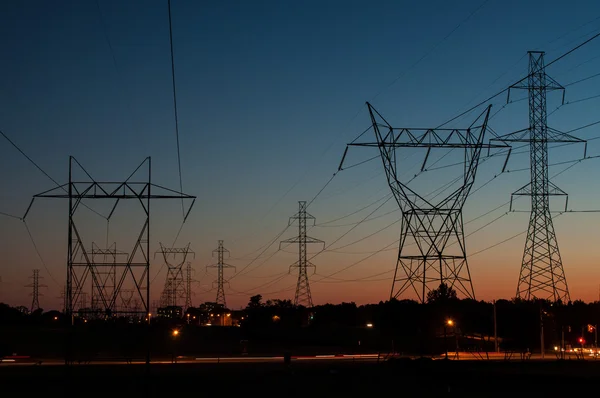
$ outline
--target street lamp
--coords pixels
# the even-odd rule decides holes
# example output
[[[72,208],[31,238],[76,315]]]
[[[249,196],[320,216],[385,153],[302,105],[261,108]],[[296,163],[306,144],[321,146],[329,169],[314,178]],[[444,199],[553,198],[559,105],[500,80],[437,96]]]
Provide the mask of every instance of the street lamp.
[[[445,358],[447,361],[448,357],[448,353],[447,336],[447,326],[454,326],[454,321],[451,319],[447,319],[445,323],[444,324],[444,334],[445,354]]]
[[[180,333],[178,329],[174,329],[172,332],[173,340],[172,345],[173,349],[172,358],[172,363],[176,363],[176,355],[175,351],[176,345],[176,341],[175,343],[176,338],[179,334]]]

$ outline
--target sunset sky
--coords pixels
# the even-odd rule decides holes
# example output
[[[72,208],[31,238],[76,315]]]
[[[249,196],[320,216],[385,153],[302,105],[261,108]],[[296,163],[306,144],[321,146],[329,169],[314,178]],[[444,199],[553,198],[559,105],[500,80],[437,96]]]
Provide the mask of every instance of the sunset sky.
[[[175,246],[190,243],[195,253],[194,304],[215,299],[214,270],[204,271],[216,259],[210,256],[221,238],[232,256],[225,260],[238,269],[226,271],[226,294],[229,307],[245,306],[251,294],[261,294],[266,298],[294,298],[296,275],[286,273],[297,257],[297,246],[270,245],[297,210],[299,200],[311,201],[336,172],[346,145],[371,124],[364,101],[369,101],[396,127],[435,127],[527,75],[527,50],[545,50],[548,63],[600,31],[599,1],[495,0],[435,1],[233,1],[215,2],[171,0],[183,191],[198,197]],[[154,183],[179,190],[179,183],[171,75],[167,0],[0,2],[0,93],[0,129],[55,180],[65,183],[71,154],[98,180],[124,180],[147,155],[152,157]],[[308,207],[317,224],[308,234],[326,242],[326,250],[311,261],[318,267],[310,282],[315,304],[348,301],[364,303],[388,300],[396,261],[400,212],[388,189],[381,162],[377,159],[339,172]],[[508,215],[510,194],[528,182],[528,152],[515,149],[506,173],[500,174],[504,157],[482,159],[472,194],[464,209],[464,222],[498,209],[465,225],[470,268],[477,299],[512,298],[516,289],[526,235],[506,240],[527,229],[529,198],[517,199]],[[37,255],[23,222],[3,216],[0,231],[0,302],[30,306],[29,275],[37,268],[44,279],[40,304],[44,309],[61,308],[59,296],[66,276],[67,201],[47,200],[36,202],[26,220],[44,263]],[[561,93],[548,94],[548,125],[565,132],[600,120],[600,96],[600,76],[568,86],[599,72],[600,37],[548,68],[547,73],[566,87],[566,105],[561,106]],[[599,213],[575,213],[559,215],[554,223],[572,299],[599,300],[600,279]],[[568,194],[570,210],[600,210],[600,158],[566,164],[583,156],[583,145],[572,145],[550,150],[550,177]],[[7,141],[0,138],[0,212],[22,217],[33,195],[55,186]],[[180,201],[153,202],[151,251],[171,245],[183,220]],[[529,126],[527,100],[506,104],[506,94],[493,99],[491,128],[500,135]],[[127,207],[109,225],[109,242],[126,251],[136,237],[141,218]],[[428,194],[462,172],[460,166],[419,174],[410,187]],[[106,221],[84,210],[80,221],[86,224],[86,241],[106,244]],[[419,171],[425,153],[403,150],[399,167],[406,181]],[[158,255],[151,263],[152,298],[157,300],[167,275]],[[344,162],[349,167],[377,154],[374,149],[352,148]],[[584,139],[600,137],[600,124],[572,133]],[[449,125],[464,128],[484,109],[480,108]],[[590,140],[586,155],[600,155],[600,140]],[[461,161],[459,152],[440,161],[439,166]],[[564,210],[564,198],[551,199],[553,211]],[[294,224],[278,240],[294,237],[298,230]],[[511,92],[512,101],[526,98],[525,90]],[[107,205],[88,204],[102,213],[107,213]],[[361,138],[373,142],[373,134]],[[430,164],[442,155],[433,154]],[[368,216],[375,219],[356,224]]]

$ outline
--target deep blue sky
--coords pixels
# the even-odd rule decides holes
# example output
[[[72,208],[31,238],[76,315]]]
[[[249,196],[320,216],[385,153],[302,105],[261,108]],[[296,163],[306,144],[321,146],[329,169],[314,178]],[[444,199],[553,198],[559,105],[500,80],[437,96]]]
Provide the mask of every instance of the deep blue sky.
[[[336,170],[345,144],[369,125],[363,102],[369,100],[395,125],[433,127],[527,74],[526,50],[545,49],[548,62],[599,30],[600,18],[600,4],[595,1],[388,1],[308,1],[212,2],[172,0],[172,13],[184,191],[199,197],[178,242],[191,242],[197,254],[194,264],[201,285],[209,285],[212,277],[203,273],[218,239],[223,239],[235,259],[254,252],[280,232],[297,207],[297,200],[310,200]],[[123,179],[145,156],[152,156],[155,182],[178,189],[178,181],[171,80],[167,1],[85,1],[17,1],[0,3],[0,92],[0,128],[56,180],[65,181],[69,154],[75,156],[99,179]],[[572,214],[557,219],[556,226],[573,297],[595,298],[600,277],[594,261],[600,254],[593,246],[597,216]],[[0,231],[2,253],[0,299],[27,304],[26,279],[32,268],[41,268],[47,284],[47,306],[57,306],[58,287],[38,259],[21,222],[5,218]],[[369,204],[388,193],[379,163],[372,162],[339,174],[309,209],[322,222],[338,218]],[[474,282],[480,298],[514,295],[524,236],[470,260]],[[31,196],[54,185],[7,143],[0,144],[2,189],[0,211],[22,215]],[[61,285],[65,271],[66,231],[66,203],[36,203],[28,222],[50,272]],[[572,209],[598,208],[597,160],[589,160],[561,175],[555,182],[570,193]],[[391,274],[373,283],[314,284],[315,301],[373,301],[388,298]],[[510,193],[528,181],[528,172],[501,176],[466,203],[465,218],[477,216],[507,201]],[[598,72],[600,40],[584,47],[547,70],[564,85]],[[232,290],[262,292],[250,289],[273,280],[295,260],[294,254],[278,253],[247,275],[231,280]],[[467,240],[469,250],[475,252],[525,229],[527,214],[511,214]],[[548,119],[553,127],[568,130],[598,120],[598,99],[562,107]],[[179,203],[156,205],[152,243],[171,243],[182,221]],[[394,247],[335,277],[353,279],[381,273],[394,267]],[[500,134],[527,126],[527,102],[508,105],[490,124]],[[327,275],[366,256],[361,254],[325,253],[315,259],[319,275]],[[350,252],[374,251],[398,238],[398,224],[373,237],[343,249]],[[332,249],[362,238],[398,218],[398,212],[360,226],[339,241]],[[568,101],[600,94],[600,78],[568,88]],[[311,235],[332,243],[350,227],[311,229]],[[477,180],[481,184],[500,171],[501,159],[483,163]],[[576,159],[581,148],[551,152],[551,161]],[[293,276],[264,287],[267,293],[293,286]],[[425,174],[414,186],[428,189],[444,182]],[[468,226],[467,233],[501,215],[501,211]],[[248,294],[230,294],[230,304],[245,305]],[[376,206],[332,225],[357,222]],[[213,299],[213,292],[199,294],[210,286],[199,286],[195,301]],[[511,159],[513,169],[527,166],[527,155]],[[347,162],[358,162],[373,153],[351,153]],[[579,131],[582,138],[598,137],[598,128]],[[112,240],[125,240],[125,229],[113,230]],[[254,257],[229,261],[241,269]],[[549,99],[549,112],[559,104],[560,94]],[[157,276],[153,292],[161,291],[164,275]],[[587,153],[595,156],[600,150],[592,140]],[[504,105],[504,97],[493,100],[494,112]],[[472,114],[454,124],[462,127],[476,116]],[[102,221],[91,240],[101,241]],[[395,209],[391,201],[374,216]],[[274,295],[288,298],[294,292],[288,290]],[[152,266],[153,277],[160,267],[158,259]],[[292,228],[282,238],[293,236]]]

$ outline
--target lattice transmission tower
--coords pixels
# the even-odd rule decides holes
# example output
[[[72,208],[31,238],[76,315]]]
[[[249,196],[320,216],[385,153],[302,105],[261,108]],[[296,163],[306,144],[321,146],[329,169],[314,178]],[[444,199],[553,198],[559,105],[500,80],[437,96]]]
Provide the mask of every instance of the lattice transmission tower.
[[[185,294],[186,298],[185,299],[185,308],[188,309],[192,307],[192,298],[191,298],[193,294],[192,289],[192,279],[193,271],[194,271],[192,267],[191,262],[187,262],[186,269],[186,285]]]
[[[507,144],[483,144],[491,105],[486,108],[467,129],[433,128],[394,128],[371,104],[367,103],[376,142],[351,142],[346,148],[340,166],[341,170],[350,146],[371,147],[378,148],[386,174],[388,184],[402,212],[399,251],[390,297],[396,298],[411,290],[421,302],[425,302],[429,291],[437,289],[442,283],[454,289],[462,296],[476,298],[468,265],[463,224],[463,207],[474,182],[482,148],[508,148]],[[431,196],[431,186],[426,186],[428,193],[420,193],[407,182],[401,180],[400,172],[410,167],[400,162],[406,158],[395,153],[398,148],[409,148],[414,151],[419,148],[425,152],[421,170],[426,170],[427,161],[433,149],[445,150],[445,157],[450,151],[461,150],[462,172],[457,178],[446,182]],[[446,190],[450,190],[450,194],[440,200],[439,196]]]
[[[545,73],[544,52],[538,51],[529,51],[529,73],[525,78],[510,87],[518,89],[528,90],[529,112],[529,127],[494,139],[504,143],[520,142],[529,143],[530,151],[530,182],[516,191],[511,196],[511,209],[513,196],[531,196],[531,212],[519,279],[515,297],[526,299],[544,299],[567,302],[570,300],[570,296],[550,210],[550,196],[564,196],[568,198],[566,193],[548,179],[548,143],[583,143],[587,146],[585,141],[547,126],[547,110],[546,99],[548,91],[563,90],[562,100],[564,105],[564,87]]]
[[[312,297],[309,282],[308,268],[316,269],[316,266],[307,259],[307,244],[325,244],[324,241],[307,236],[307,220],[311,220],[314,223],[316,219],[306,211],[307,206],[306,201],[299,201],[299,210],[294,216],[290,217],[288,225],[292,225],[295,219],[298,223],[298,236],[280,242],[280,250],[281,244],[288,243],[286,244],[298,243],[298,261],[290,266],[290,272],[292,268],[298,268],[298,276],[294,302],[294,306],[302,305],[308,308],[313,307]]]
[[[96,180],[74,157],[69,156],[68,182],[34,196],[23,218],[25,219],[36,198],[68,199],[68,217],[67,277],[66,286],[66,314],[74,325],[73,313],[77,304],[82,305],[83,294],[88,291],[91,284],[96,295],[94,302],[96,308],[88,308],[86,304],[80,310],[83,314],[94,313],[100,310],[107,314],[121,314],[134,315],[140,318],[147,317],[150,309],[150,204],[155,200],[163,199],[190,200],[190,205],[184,219],[189,215],[196,197],[152,183],[151,157],[147,157],[124,181],[110,181]],[[97,268],[92,252],[99,253],[98,249],[88,249],[80,227],[91,222],[88,218],[81,219],[76,217],[82,206],[102,217],[107,222],[117,214],[117,206],[124,201],[138,204],[141,211],[141,219],[135,241],[125,259],[110,263],[115,269],[116,284],[109,295],[103,287],[101,279],[92,275],[98,275]],[[99,213],[87,204],[96,201],[108,202],[111,208],[108,216]],[[134,293],[120,309],[118,305],[122,290],[130,290]],[[140,304],[136,314],[132,314],[130,300],[138,300]],[[131,211],[119,215],[124,219],[131,219]]]
[[[195,258],[195,254],[190,248],[190,242],[186,247],[180,248],[166,248],[160,242],[160,250],[155,253],[156,254],[161,253],[168,269],[164,288],[161,297],[161,306],[164,307],[181,305],[186,298],[187,291],[183,273],[183,265],[191,253]],[[173,256],[173,261],[170,260],[170,256]]]
[[[225,249],[223,245],[223,240],[219,240],[217,249],[213,250],[213,257],[216,252],[218,260],[216,264],[207,266],[206,268],[217,268],[217,280],[212,283],[217,285],[217,290],[215,303],[221,305],[225,308],[227,308],[225,295],[224,288],[224,284],[229,283],[224,278],[224,269],[229,268],[235,268],[235,267],[225,263],[224,260],[224,254],[230,254],[229,250]]]
[[[45,285],[40,283],[40,279],[43,279],[43,277],[39,276],[39,269],[33,269],[33,275],[29,277],[32,279],[32,283],[25,286],[32,288],[32,293],[29,294],[32,296],[32,302],[30,310],[32,312],[40,308],[39,300],[39,296],[44,295],[39,292],[39,288],[48,287]]]

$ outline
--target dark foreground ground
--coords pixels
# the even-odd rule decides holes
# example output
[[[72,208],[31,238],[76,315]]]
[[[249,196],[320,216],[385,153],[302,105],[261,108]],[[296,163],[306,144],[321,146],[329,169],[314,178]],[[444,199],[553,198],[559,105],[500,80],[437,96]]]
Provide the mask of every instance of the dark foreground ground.
[[[510,397],[531,395],[552,397],[557,396],[575,396],[581,393],[596,394],[600,385],[600,362],[585,361],[539,362],[463,361],[459,362],[433,361],[399,361],[393,363],[343,362],[293,362],[289,368],[282,363],[198,364],[152,365],[148,376],[143,365],[93,365],[73,366],[69,371],[63,366],[0,366],[0,396],[31,396],[35,393],[42,397],[56,396],[83,397],[166,397],[184,393],[200,396],[219,394],[224,396],[251,397],[277,396],[282,397],[374,397],[380,394],[407,397],[432,397],[444,395],[483,397],[494,396]]]

